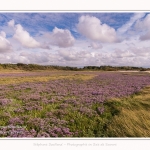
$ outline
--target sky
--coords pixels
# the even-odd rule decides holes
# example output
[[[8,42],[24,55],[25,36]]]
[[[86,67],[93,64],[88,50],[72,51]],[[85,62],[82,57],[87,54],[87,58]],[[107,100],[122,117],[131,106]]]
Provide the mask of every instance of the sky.
[[[34,13],[22,13],[24,12],[14,13],[0,13],[0,63],[11,63],[15,64],[18,63],[48,65],[71,66],[75,67],[92,66],[101,66],[105,65],[118,66],[127,66],[150,67],[150,12],[133,12],[129,13],[125,12],[99,12],[95,13],[89,12],[50,12],[46,13],[42,12]]]

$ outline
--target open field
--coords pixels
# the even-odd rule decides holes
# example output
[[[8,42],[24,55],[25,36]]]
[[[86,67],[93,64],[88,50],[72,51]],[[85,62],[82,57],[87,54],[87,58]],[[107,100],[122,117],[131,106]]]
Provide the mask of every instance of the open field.
[[[111,72],[89,71],[38,71],[34,72],[28,71],[9,71],[0,72],[0,137],[150,137],[150,113],[149,115],[150,107],[150,74],[145,72]]]

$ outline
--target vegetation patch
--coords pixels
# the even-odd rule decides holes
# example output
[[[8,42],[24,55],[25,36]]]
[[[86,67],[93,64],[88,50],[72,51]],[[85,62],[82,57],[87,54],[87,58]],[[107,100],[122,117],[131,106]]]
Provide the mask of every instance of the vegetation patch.
[[[68,72],[31,72],[33,73],[0,74],[3,83],[0,88],[0,137],[146,137],[150,136],[149,132],[150,128],[150,121],[149,111],[150,101],[149,103],[150,95],[150,76],[145,74],[143,75],[133,74],[124,75],[123,73],[111,72]],[[12,83],[13,79],[17,80]]]

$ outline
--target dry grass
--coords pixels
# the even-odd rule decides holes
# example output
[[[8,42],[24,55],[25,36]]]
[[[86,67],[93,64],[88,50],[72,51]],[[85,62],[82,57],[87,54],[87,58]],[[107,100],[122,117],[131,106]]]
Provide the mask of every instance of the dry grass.
[[[41,77],[39,73],[39,76],[37,71],[36,73],[38,74],[35,76],[30,76],[14,77],[15,76],[11,77],[6,77],[0,78],[0,84],[17,84],[25,82],[46,82],[50,80],[64,79],[77,80],[87,80],[91,79],[97,75],[94,74],[88,74],[84,73],[82,74],[75,72],[53,72],[53,74],[51,74],[51,71],[49,75],[44,75],[46,76],[42,75]],[[15,72],[16,74],[21,72]],[[11,72],[6,72],[9,73]]]
[[[8,69],[0,69],[0,73],[21,73],[26,72],[28,71],[20,70]]]
[[[112,100],[110,101],[115,101],[121,105],[119,106],[115,106],[117,107],[115,108],[120,110],[120,113],[113,118],[111,123],[108,126],[107,132],[109,137],[150,137],[150,96],[150,87],[148,87],[141,91],[142,92],[138,95],[136,95],[132,97],[124,99],[118,99]]]

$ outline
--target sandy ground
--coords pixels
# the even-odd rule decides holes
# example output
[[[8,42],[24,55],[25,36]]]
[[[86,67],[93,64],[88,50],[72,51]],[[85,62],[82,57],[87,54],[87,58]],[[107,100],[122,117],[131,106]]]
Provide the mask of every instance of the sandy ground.
[[[140,72],[140,71],[136,71],[129,70],[125,71],[117,71],[120,72]],[[150,71],[143,71],[141,72],[145,72],[150,73]]]
[[[138,71],[134,71],[130,70],[132,71],[128,70],[126,71],[117,71],[120,72],[140,72]]]

